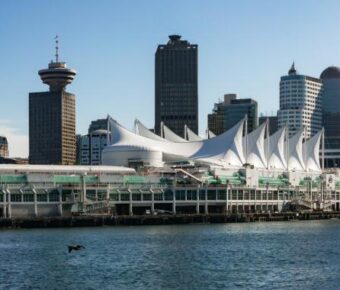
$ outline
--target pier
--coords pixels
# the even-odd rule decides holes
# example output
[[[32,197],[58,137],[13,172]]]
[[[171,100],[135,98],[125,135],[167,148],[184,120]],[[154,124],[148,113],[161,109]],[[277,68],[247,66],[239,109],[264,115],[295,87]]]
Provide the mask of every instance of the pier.
[[[279,213],[286,217],[285,212],[302,212],[308,210],[314,212],[336,212],[340,210],[340,182],[335,174],[326,174],[312,178],[299,173],[285,176],[260,176],[261,172],[250,168],[213,175],[210,171],[204,168],[193,168],[191,173],[183,169],[177,170],[169,169],[165,172],[157,172],[149,171],[136,173],[133,169],[99,166],[95,167],[77,166],[38,166],[4,167],[0,173],[0,218],[9,219],[35,220],[52,218],[57,222],[59,217],[67,220],[76,217],[83,219],[87,216],[97,215],[114,217],[120,224],[120,216],[128,216],[133,220],[163,220],[159,216],[166,216],[171,220],[178,216],[182,220],[194,218],[205,221],[206,217],[226,219],[244,215],[252,219],[272,217]]]
[[[132,216],[128,215],[116,216],[104,216],[104,215],[64,217],[25,218],[0,218],[0,228],[4,229],[7,228],[11,229],[28,228],[47,228],[82,227],[122,226],[164,225],[197,224],[222,223],[235,223],[258,222],[298,221],[307,220],[315,220],[340,219],[340,211],[334,212],[323,212],[303,212],[297,213],[295,212],[285,213],[239,214],[189,214],[161,215],[157,216],[149,215]]]

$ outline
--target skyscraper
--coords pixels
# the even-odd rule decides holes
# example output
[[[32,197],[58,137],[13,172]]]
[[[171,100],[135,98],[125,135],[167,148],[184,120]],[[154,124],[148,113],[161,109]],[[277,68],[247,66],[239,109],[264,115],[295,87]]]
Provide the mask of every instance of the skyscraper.
[[[181,40],[181,35],[170,35],[167,45],[159,45],[155,55],[155,132],[160,135],[160,123],[162,122],[178,135],[184,137],[184,125],[186,125],[197,134],[198,132],[198,46],[190,43],[185,40]]]
[[[278,112],[278,127],[288,126],[290,137],[303,128],[305,129],[305,133],[304,137],[308,139],[319,131],[322,127],[322,82],[320,79],[308,76],[298,74],[293,63],[287,75],[281,77],[280,86],[280,109]]]
[[[323,92],[322,110],[323,118],[323,124],[325,132],[325,167],[340,167],[340,68],[332,66],[327,68],[321,73],[320,78],[322,79],[324,91]]]
[[[67,165],[74,164],[76,160],[75,118],[75,95],[65,91],[65,87],[73,81],[76,71],[72,69],[68,69],[65,62],[60,62],[58,56],[58,41],[56,38],[56,60],[50,62],[47,69],[40,70],[39,74],[43,82],[49,86],[49,91],[45,92],[29,93],[29,164],[60,164]]]
[[[247,116],[247,128],[248,133],[254,130],[258,125],[258,105],[256,101],[250,98],[244,99],[237,99],[237,94],[225,94],[223,102],[215,103],[214,108],[212,113],[208,115],[208,129],[217,135],[221,134],[231,128],[235,125],[241,120]]]

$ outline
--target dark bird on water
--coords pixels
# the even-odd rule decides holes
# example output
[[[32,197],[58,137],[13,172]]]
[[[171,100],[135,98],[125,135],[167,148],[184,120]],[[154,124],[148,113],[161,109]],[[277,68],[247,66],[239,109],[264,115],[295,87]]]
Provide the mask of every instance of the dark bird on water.
[[[73,250],[77,251],[83,249],[85,249],[85,247],[81,245],[69,245],[68,247],[68,251],[69,253]]]

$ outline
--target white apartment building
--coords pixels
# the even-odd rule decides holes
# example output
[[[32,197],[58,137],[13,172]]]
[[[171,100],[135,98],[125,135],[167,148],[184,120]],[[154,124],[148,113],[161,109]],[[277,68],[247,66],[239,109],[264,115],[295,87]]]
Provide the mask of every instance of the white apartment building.
[[[95,131],[81,137],[80,146],[80,164],[83,165],[101,165],[101,161],[102,151],[107,145],[107,130],[100,129]]]
[[[298,74],[293,64],[287,76],[282,76],[280,82],[280,110],[278,110],[278,127],[288,126],[290,137],[300,130],[304,128],[305,132],[304,137],[307,139],[317,133],[322,127],[322,98],[323,88],[321,79]]]

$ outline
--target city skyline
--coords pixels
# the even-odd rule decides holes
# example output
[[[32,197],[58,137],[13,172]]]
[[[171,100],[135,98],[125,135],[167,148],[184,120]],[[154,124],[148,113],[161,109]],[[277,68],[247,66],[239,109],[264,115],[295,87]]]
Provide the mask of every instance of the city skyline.
[[[318,77],[327,66],[339,64],[336,52],[340,50],[340,43],[334,38],[339,22],[340,5],[335,1],[327,1],[327,6],[315,1],[288,2],[276,4],[270,2],[254,3],[246,0],[243,4],[216,2],[214,6],[202,1],[198,8],[193,0],[182,3],[182,12],[169,3],[148,5],[136,1],[133,8],[127,4],[108,2],[96,3],[75,1],[71,3],[61,1],[52,5],[39,1],[33,1],[29,3],[3,2],[0,14],[0,33],[3,42],[0,51],[4,59],[0,73],[0,94],[2,101],[0,120],[0,134],[8,137],[11,156],[27,157],[28,115],[27,92],[32,91],[41,91],[43,87],[37,74],[38,70],[54,57],[54,46],[53,39],[56,33],[60,36],[60,56],[80,73],[77,79],[68,90],[77,95],[77,133],[85,133],[91,120],[104,117],[109,113],[129,128],[133,127],[131,122],[136,116],[152,129],[154,120],[154,52],[158,44],[164,43],[169,34],[177,33],[199,45],[199,119],[200,135],[206,130],[206,117],[217,98],[226,93],[236,93],[244,98],[254,98],[259,104],[259,112],[277,112],[279,100],[279,80],[294,60],[302,74]],[[70,28],[68,21],[54,21],[62,12],[65,19],[75,18]],[[129,110],[117,110],[116,104],[125,100]],[[88,21],[89,17],[97,18],[98,22]],[[200,25],[202,17],[209,20]],[[321,58],[320,51],[326,51]],[[190,8],[192,13],[185,14]]]

